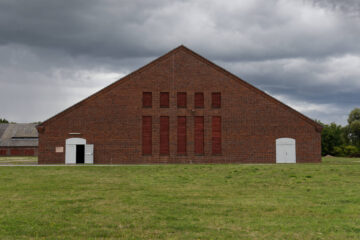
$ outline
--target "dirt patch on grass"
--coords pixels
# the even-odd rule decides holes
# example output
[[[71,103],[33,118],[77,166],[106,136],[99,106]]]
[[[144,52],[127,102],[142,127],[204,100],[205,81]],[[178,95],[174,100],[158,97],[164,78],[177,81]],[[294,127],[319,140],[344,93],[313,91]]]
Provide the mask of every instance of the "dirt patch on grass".
[[[24,165],[32,165],[37,164],[37,157],[33,157],[32,155],[31,157],[25,156],[9,157],[5,156],[7,157],[0,157],[0,165],[11,165],[15,164]]]

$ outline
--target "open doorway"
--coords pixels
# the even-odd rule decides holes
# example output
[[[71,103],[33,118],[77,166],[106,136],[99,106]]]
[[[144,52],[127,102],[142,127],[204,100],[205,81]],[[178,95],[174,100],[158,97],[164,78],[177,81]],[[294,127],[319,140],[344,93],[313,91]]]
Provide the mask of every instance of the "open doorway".
[[[85,152],[84,148],[86,144],[86,139],[80,138],[68,138],[70,139],[66,139],[65,159],[65,163],[68,164],[76,164],[81,162],[84,163],[85,153],[83,152]]]
[[[70,139],[66,139],[65,158],[65,164],[93,164],[94,162],[93,154],[94,152],[94,145],[92,144],[86,144],[86,139],[80,138],[68,138]]]
[[[84,164],[85,160],[85,145],[76,145],[76,164]]]

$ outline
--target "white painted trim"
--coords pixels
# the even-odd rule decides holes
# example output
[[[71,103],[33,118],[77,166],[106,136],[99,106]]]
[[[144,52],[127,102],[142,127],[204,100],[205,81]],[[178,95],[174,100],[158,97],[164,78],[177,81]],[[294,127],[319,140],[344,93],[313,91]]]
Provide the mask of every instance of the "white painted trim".
[[[66,139],[66,144],[73,144],[77,145],[82,144],[86,144],[86,139],[80,138],[68,138],[70,139]]]
[[[290,145],[295,144],[295,139],[291,138],[280,138],[276,139],[276,144],[283,144]]]

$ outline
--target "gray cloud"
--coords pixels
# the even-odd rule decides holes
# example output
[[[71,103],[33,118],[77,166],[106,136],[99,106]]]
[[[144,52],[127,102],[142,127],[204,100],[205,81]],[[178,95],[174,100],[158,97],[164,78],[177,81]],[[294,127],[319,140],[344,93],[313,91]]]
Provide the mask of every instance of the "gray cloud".
[[[331,10],[341,12],[353,17],[358,17],[360,14],[360,2],[357,0],[340,0],[342,1],[334,0],[308,0],[311,1],[314,5],[314,6],[326,8]]]
[[[360,100],[360,56],[350,55],[345,55],[341,57],[334,57],[323,59],[314,59],[316,60],[302,58],[282,59],[264,61],[234,62],[231,63],[223,62],[218,63],[240,76],[245,80],[264,90],[274,96],[280,96],[282,101],[294,107],[298,110],[314,118],[327,122],[334,121],[344,124],[346,123],[347,115],[353,108],[359,106]]]
[[[298,0],[210,1],[201,0],[193,1],[180,1],[160,0],[152,1],[140,0],[136,1],[94,0],[55,1],[41,0],[28,1],[23,0],[2,0],[0,6],[0,101],[10,103],[0,106],[0,115],[15,121],[30,121],[43,120],[114,81],[119,77],[128,73],[179,45],[184,44],[260,88],[266,91],[311,117],[317,118],[326,122],[335,121],[345,124],[345,116],[354,106],[359,106],[360,46],[359,3],[354,0],[341,1],[323,0]]]
[[[347,19],[313,8],[311,4],[306,4],[295,1],[269,1],[257,0],[247,3],[208,1],[134,1],[113,1],[109,0],[97,1],[77,0],[72,2],[39,0],[35,1],[21,1],[7,0],[0,3],[1,14],[0,19],[0,43],[15,43],[64,50],[73,55],[86,55],[117,58],[155,56],[182,43],[206,52],[212,57],[230,61],[236,60],[285,58],[302,56],[309,57],[327,56],[347,52],[359,51],[358,38],[356,30],[360,30],[358,25],[348,23],[353,19]]]

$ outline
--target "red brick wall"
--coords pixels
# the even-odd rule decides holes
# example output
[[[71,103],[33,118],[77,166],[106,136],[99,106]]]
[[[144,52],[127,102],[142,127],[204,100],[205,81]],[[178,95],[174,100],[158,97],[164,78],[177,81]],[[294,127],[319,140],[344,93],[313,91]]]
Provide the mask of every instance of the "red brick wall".
[[[275,139],[285,137],[294,138],[296,142],[296,156],[297,162],[321,162],[321,133],[315,129],[315,125],[305,120],[298,114],[215,67],[186,50],[180,49],[161,58],[154,64],[141,70],[97,95],[81,103],[63,114],[44,124],[44,131],[39,133],[39,163],[65,163],[65,153],[55,153],[55,146],[65,146],[65,139],[72,137],[69,133],[74,132],[82,133],[78,137],[86,138],[87,143],[94,144],[94,163],[234,163],[275,163]],[[169,155],[160,155],[160,116],[169,116]],[[195,116],[204,117],[204,154],[195,154]],[[221,154],[213,154],[212,139],[212,116],[221,116]],[[151,134],[152,146],[150,155],[143,155],[143,116],[152,116]],[[186,154],[178,154],[177,150],[178,136],[178,116],[186,116]],[[169,108],[160,108],[160,92],[169,92]],[[177,92],[185,92],[187,96],[187,103],[185,108],[178,108]],[[220,108],[212,108],[213,93],[221,93],[221,103]],[[151,107],[143,107],[143,92],[151,92]],[[195,101],[195,92],[203,93],[204,108],[196,108],[194,104],[201,101],[201,96]]]
[[[0,156],[37,156],[38,154],[38,148],[34,147],[1,147],[0,150]]]
[[[4,156],[8,155],[8,149],[0,149],[0,156]]]

